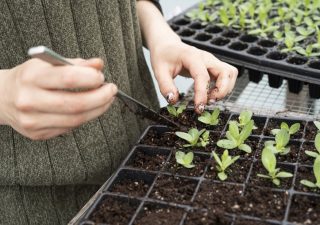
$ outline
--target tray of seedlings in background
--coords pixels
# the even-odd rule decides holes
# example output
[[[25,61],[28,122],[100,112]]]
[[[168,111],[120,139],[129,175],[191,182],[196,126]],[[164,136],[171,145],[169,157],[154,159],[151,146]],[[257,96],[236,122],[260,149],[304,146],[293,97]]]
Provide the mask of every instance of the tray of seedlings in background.
[[[244,68],[248,69],[249,77],[250,81],[259,82],[262,78],[262,74],[268,74],[269,81],[269,85],[275,88],[279,88],[282,84],[284,77],[288,80],[289,91],[295,93],[299,93],[302,89],[304,83],[309,83],[309,93],[312,98],[320,98],[320,58],[320,32],[319,28],[320,24],[320,6],[319,1],[315,0],[305,1],[290,1],[274,0],[260,1],[256,0],[248,1],[244,1],[240,0],[236,1],[205,0],[170,20],[169,23],[174,31],[181,37],[184,42],[213,53],[218,57],[236,66],[239,71],[239,75],[243,74]]]
[[[294,118],[257,116],[248,110],[243,110],[240,114],[217,109],[198,115],[185,107],[169,107],[161,109],[161,113],[178,123],[182,123],[189,129],[181,130],[161,125],[153,125],[147,128],[114,175],[104,185],[98,197],[90,206],[78,221],[78,224],[160,224],[185,225],[202,224],[235,225],[271,225],[320,224],[320,133],[318,133],[319,122]]]

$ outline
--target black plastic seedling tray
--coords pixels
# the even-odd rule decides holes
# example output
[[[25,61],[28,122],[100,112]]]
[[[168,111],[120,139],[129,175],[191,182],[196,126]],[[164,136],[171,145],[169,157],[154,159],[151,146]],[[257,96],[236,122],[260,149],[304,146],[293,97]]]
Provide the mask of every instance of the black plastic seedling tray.
[[[210,24],[204,25],[198,21],[191,21],[185,14],[198,7],[198,4],[168,21],[172,28],[181,38],[184,42],[199,48],[210,52],[214,54],[219,58],[238,67],[240,77],[246,67],[248,70],[250,81],[258,83],[262,78],[263,74],[268,74],[270,87],[278,88],[281,86],[284,78],[288,79],[289,92],[298,93],[302,90],[303,83],[308,83],[310,97],[315,98],[320,98],[320,61],[318,57],[313,57],[307,58],[294,53],[283,53],[279,51],[279,46],[282,44],[275,41],[246,34],[239,30],[228,28],[224,28]]]
[[[320,224],[320,193],[306,188],[300,185],[300,179],[313,179],[312,166],[312,160],[304,155],[304,150],[312,150],[314,137],[317,131],[312,121],[274,117],[254,116],[258,129],[251,135],[247,143],[253,148],[252,154],[240,154],[241,158],[233,165],[228,173],[228,179],[224,182],[218,181],[215,166],[210,154],[212,150],[221,153],[222,149],[218,148],[215,143],[220,137],[224,136],[228,121],[237,117],[237,113],[221,112],[224,118],[222,124],[216,127],[209,127],[211,142],[207,147],[193,149],[195,155],[194,160],[195,168],[187,169],[177,165],[174,156],[180,142],[174,134],[172,129],[161,125],[155,125],[148,127],[116,172],[104,185],[98,197],[82,215],[77,224],[87,225],[98,224],[173,224],[185,225],[198,224],[233,225],[267,225]],[[268,180],[262,180],[255,175],[261,170],[260,156],[264,140],[274,138],[269,134],[270,126],[279,126],[282,121],[290,123],[301,122],[301,131],[292,137],[291,144],[292,152],[285,156],[277,157],[278,166],[294,174],[292,178],[282,180],[280,187],[276,187]],[[192,116],[189,110],[188,115]]]

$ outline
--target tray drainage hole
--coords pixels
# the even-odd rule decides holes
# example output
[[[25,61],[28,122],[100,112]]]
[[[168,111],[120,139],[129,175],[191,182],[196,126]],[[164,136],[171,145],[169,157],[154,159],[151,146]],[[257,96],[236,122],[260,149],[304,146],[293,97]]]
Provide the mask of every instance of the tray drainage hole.
[[[259,39],[255,36],[251,35],[244,35],[240,37],[240,40],[244,42],[251,43],[252,43],[258,40]]]
[[[198,22],[194,23],[192,23],[189,27],[192,29],[196,29],[196,30],[204,28],[205,26]]]
[[[196,35],[195,39],[201,41],[207,41],[212,38],[212,36],[204,33],[203,33]]]
[[[230,39],[225,38],[221,37],[217,37],[219,38],[216,38],[212,41],[210,42],[214,45],[221,46],[223,46],[229,43],[230,41]]]
[[[173,31],[175,31],[179,30],[179,27],[173,24],[171,25],[170,26]]]
[[[278,44],[276,42],[269,40],[262,40],[258,42],[258,46],[259,44],[260,46],[270,48],[275,46]]]
[[[246,50],[244,49],[248,48],[248,44],[240,42],[236,42],[232,43],[229,47],[231,49],[239,51]]]
[[[195,35],[195,31],[194,31],[190,29],[185,29],[180,32],[178,34],[183,37],[188,37],[193,35],[194,33]]]
[[[179,19],[175,21],[174,24],[181,26],[186,25],[190,23],[190,21],[186,19]]]
[[[261,47],[251,47],[247,52],[250,54],[258,56],[261,56],[267,53],[267,50]]]
[[[282,60],[286,58],[287,56],[287,54],[286,53],[282,53],[278,51],[276,51],[269,53],[267,56],[267,58],[274,60]]]
[[[320,61],[314,61],[310,63],[309,66],[310,67],[314,69],[320,70]]]
[[[206,28],[205,31],[212,34],[216,34],[222,32],[223,30],[223,29],[217,26],[210,26]]]
[[[239,36],[239,32],[233,30],[229,30],[225,32],[221,35],[228,38],[234,38],[238,36]]]
[[[306,63],[307,63],[308,59],[304,57],[295,56],[290,58],[287,60],[288,63],[296,65],[302,65]]]

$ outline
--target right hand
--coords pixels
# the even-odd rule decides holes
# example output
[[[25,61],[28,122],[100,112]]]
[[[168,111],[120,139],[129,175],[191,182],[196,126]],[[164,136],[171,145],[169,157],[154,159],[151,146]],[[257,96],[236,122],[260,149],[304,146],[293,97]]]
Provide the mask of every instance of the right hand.
[[[90,60],[76,59],[69,59],[75,66],[55,66],[38,59],[31,59],[20,65],[9,70],[0,70],[0,120],[1,124],[9,125],[18,132],[27,137],[34,140],[42,140],[54,137],[67,132],[76,127],[103,114],[109,108],[113,101],[117,92],[117,88],[113,83],[104,84],[104,77],[101,71],[103,67],[103,60],[95,58]],[[80,89],[86,89],[86,91],[69,91],[65,89]]]

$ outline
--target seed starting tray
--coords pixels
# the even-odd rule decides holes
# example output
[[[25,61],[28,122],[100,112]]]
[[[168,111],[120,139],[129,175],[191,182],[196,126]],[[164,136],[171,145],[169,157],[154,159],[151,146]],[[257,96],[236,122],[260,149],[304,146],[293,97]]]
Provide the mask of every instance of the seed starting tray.
[[[198,7],[197,5],[174,17],[169,22],[171,28],[181,37],[182,41],[189,44],[212,53],[220,59],[232,64],[238,68],[240,77],[246,67],[249,71],[250,81],[257,82],[261,80],[264,73],[269,75],[269,86],[276,88],[281,86],[283,78],[287,78],[289,83],[289,91],[295,93],[299,93],[302,88],[303,82],[309,83],[309,93],[312,98],[320,98],[320,61],[318,57],[313,57],[307,58],[294,53],[283,53],[278,50],[281,43],[271,40],[247,34],[231,28],[224,28],[210,24],[204,25],[197,21],[191,21],[185,14]]]
[[[238,114],[225,111],[220,113],[224,121],[224,125],[214,129],[209,128],[211,143],[205,148],[197,148],[193,149],[195,156],[194,160],[196,167],[192,169],[186,169],[175,164],[175,158],[174,154],[177,149],[177,138],[169,127],[158,125],[148,127],[114,175],[107,181],[87,205],[70,224],[92,225],[97,224],[187,224],[250,225],[267,225],[320,224],[320,192],[307,189],[300,184],[300,179],[309,179],[314,181],[312,170],[312,160],[304,155],[304,150],[312,150],[314,135],[317,129],[311,121],[288,118],[255,116],[253,118],[258,129],[253,132],[246,143],[252,146],[252,153],[248,155],[238,150],[229,150],[230,154],[241,153],[241,158],[228,171],[228,179],[223,182],[219,181],[214,171],[214,165],[210,154],[212,149],[221,155],[222,151],[215,143],[218,139],[225,136],[228,121],[237,118]],[[277,156],[277,166],[294,174],[293,178],[282,179],[280,188],[272,185],[271,181],[257,178],[256,173],[265,171],[259,171],[261,151],[265,140],[273,138],[269,135],[269,127],[279,126],[282,121],[292,124],[299,121],[301,125],[300,132],[294,135],[290,141],[291,153],[285,156]],[[104,223],[95,223],[94,216],[100,209],[105,209],[108,213],[103,217],[112,221]],[[125,212],[126,218],[122,218],[106,205],[113,207],[115,203]],[[138,162],[141,155],[151,157],[144,163],[151,162],[150,164],[142,164]],[[132,186],[138,186],[143,184],[142,192],[138,193]],[[125,189],[117,192],[117,185],[122,183]],[[154,142],[156,146],[152,146],[147,140],[159,140]],[[173,137],[173,142],[169,137]],[[240,171],[241,175],[236,175]],[[107,204],[102,206],[103,202]]]

